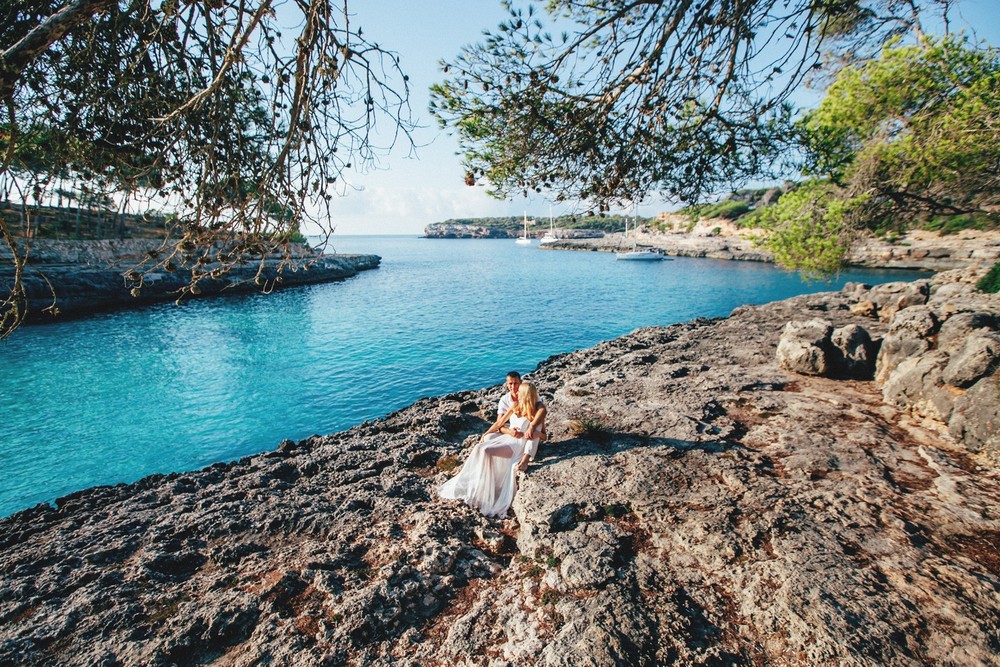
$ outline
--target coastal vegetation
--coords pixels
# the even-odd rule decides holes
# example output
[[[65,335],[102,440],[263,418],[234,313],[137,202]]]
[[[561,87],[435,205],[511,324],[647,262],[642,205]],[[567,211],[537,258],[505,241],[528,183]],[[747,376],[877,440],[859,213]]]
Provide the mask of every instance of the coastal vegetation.
[[[782,264],[814,272],[836,271],[855,234],[901,231],[924,224],[951,231],[964,226],[1000,226],[1000,177],[1000,50],[971,48],[967,40],[949,35],[939,39],[927,36],[915,45],[889,44],[877,58],[841,69],[819,107],[803,116],[796,126],[805,152],[804,174],[812,177],[757,219],[769,233],[763,242]]]
[[[977,282],[977,289],[986,293],[995,293],[1000,292],[1000,262],[998,262]]]

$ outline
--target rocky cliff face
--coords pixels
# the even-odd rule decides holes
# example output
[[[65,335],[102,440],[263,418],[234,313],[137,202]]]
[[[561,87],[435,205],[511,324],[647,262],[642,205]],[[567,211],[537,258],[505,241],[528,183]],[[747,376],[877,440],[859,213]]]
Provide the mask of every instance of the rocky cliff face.
[[[885,350],[898,325],[863,312],[874,290],[855,285],[845,291],[738,309],[728,318],[647,329],[542,363],[531,375],[549,401],[551,438],[523,478],[509,518],[489,520],[462,505],[438,500],[433,490],[449,476],[438,464],[467,451],[491,420],[499,388],[421,400],[409,408],[342,433],[282,444],[277,451],[191,473],[151,477],[132,485],[91,489],[0,521],[0,664],[437,665],[988,665],[1000,653],[1000,470],[987,456],[959,443],[933,415],[883,398],[888,384],[786,371],[776,352],[787,323],[822,318],[834,330],[862,326]],[[950,316],[937,329],[970,313],[998,313],[996,301],[970,303],[969,285],[941,283],[926,290]],[[911,310],[893,298],[875,309]]]
[[[87,314],[94,311],[129,307],[177,299],[191,276],[182,271],[172,273],[161,271],[147,273],[141,290],[134,294],[124,274],[139,263],[146,253],[157,250],[162,242],[158,240],[132,239],[93,241],[55,241],[37,240],[33,242],[28,267],[23,278],[28,300],[28,318],[43,323],[53,318],[42,310],[53,304],[53,291],[56,305],[61,316]],[[267,257],[262,275],[263,286],[255,282],[260,263],[252,262],[242,267],[236,267],[223,277],[198,283],[202,296],[278,289],[291,286],[341,280],[379,265],[380,257],[373,255],[319,255],[304,246],[294,245],[288,259],[279,256]],[[0,290],[8,290],[12,280],[9,250],[0,248]]]

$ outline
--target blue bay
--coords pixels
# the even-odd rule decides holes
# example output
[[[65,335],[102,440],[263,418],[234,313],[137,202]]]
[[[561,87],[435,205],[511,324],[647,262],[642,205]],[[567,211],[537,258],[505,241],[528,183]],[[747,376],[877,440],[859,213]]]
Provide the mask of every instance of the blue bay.
[[[766,264],[679,258],[659,263],[619,262],[609,253],[545,251],[504,240],[434,240],[409,237],[341,237],[334,243],[336,251],[382,255],[382,266],[340,283],[290,289],[267,296],[236,296],[99,315],[89,319],[23,327],[0,347],[0,516],[94,485],[130,482],[149,474],[189,470],[274,448],[282,440],[334,432],[411,404],[416,398],[497,384],[510,368],[528,372],[549,355],[586,347],[644,326],[665,325],[694,318],[724,316],[740,305],[762,303],[803,293],[838,289],[847,281],[874,283],[914,279],[926,274],[854,269],[827,283],[810,283]]]

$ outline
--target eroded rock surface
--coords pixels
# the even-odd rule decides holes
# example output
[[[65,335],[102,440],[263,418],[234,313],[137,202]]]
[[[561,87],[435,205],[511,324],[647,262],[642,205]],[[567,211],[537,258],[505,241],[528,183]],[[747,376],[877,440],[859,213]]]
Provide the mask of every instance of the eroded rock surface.
[[[549,358],[531,376],[548,400],[551,438],[524,476],[509,519],[486,519],[463,505],[437,500],[433,491],[449,476],[434,466],[443,456],[463,456],[492,418],[499,387],[423,400],[402,411],[338,434],[285,443],[272,452],[186,474],[151,477],[132,485],[91,489],[0,521],[0,664],[251,665],[992,665],[1000,651],[1000,470],[989,457],[955,441],[943,423],[885,400],[876,383],[795,374],[778,367],[776,348],[785,323],[815,316],[837,329],[859,324],[875,337],[887,336],[895,325],[851,312],[869,290],[862,288],[737,309],[729,318],[644,329],[586,350]],[[995,371],[961,392],[957,400],[981,405],[978,395],[997,394]],[[989,302],[964,311],[964,290],[951,292],[951,312],[997,313]]]

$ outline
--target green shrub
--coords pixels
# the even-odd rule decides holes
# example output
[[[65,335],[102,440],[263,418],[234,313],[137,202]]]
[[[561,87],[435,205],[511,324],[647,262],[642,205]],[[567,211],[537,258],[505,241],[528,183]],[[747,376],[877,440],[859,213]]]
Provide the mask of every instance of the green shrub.
[[[766,235],[759,242],[775,256],[775,261],[782,267],[797,271],[810,279],[826,278],[838,271],[851,244],[853,228],[850,220],[855,210],[865,205],[865,197],[843,198],[837,185],[822,181],[808,181],[793,192],[787,193],[774,205],[763,209],[760,221]]]
[[[984,213],[971,213],[958,215],[941,215],[932,217],[921,225],[923,229],[937,232],[943,235],[948,235],[967,230],[985,230],[994,228],[998,226],[998,222],[995,217]]]
[[[741,201],[722,201],[711,207],[704,215],[710,218],[721,218],[729,220],[735,220],[743,216],[751,210],[750,206],[746,203]]]
[[[632,508],[627,505],[617,503],[615,504],[611,504],[604,506],[603,511],[606,518],[611,518],[618,519],[632,512]]]
[[[760,227],[763,213],[769,207],[764,207],[752,210],[735,221],[737,227],[749,229]]]
[[[569,425],[569,429],[572,435],[598,442],[603,442],[607,440],[610,435],[605,424],[599,419],[592,417],[578,417],[570,420]]]
[[[977,284],[977,289],[983,292],[990,293],[995,293],[1000,292],[1000,262],[997,262],[990,270]]]
[[[550,588],[546,588],[541,592],[540,599],[542,604],[546,606],[555,605],[561,599],[562,595],[557,590]]]
[[[724,200],[716,203],[691,206],[681,210],[680,213],[694,217],[703,219],[720,218],[730,220],[736,220],[751,211],[750,205],[742,201]]]

